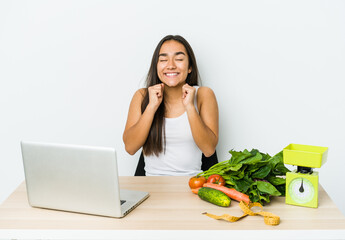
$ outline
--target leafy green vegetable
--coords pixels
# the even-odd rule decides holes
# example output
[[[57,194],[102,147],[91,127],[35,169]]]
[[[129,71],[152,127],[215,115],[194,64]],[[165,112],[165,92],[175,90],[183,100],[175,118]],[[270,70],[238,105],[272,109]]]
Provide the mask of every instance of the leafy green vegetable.
[[[285,196],[285,178],[281,178],[289,171],[285,166],[283,162],[283,150],[272,157],[268,153],[265,154],[256,149],[249,151],[246,149],[243,151],[238,151],[230,150],[231,158],[227,160],[214,165],[210,169],[199,174],[204,176],[207,178],[213,174],[220,174],[225,180],[226,186],[234,188],[238,191],[247,194],[252,202],[259,202],[263,204],[270,202],[270,196]]]
[[[258,151],[255,155],[241,161],[240,163],[245,164],[255,164],[261,161],[262,160],[262,156]]]
[[[286,181],[284,181],[286,180],[280,177],[270,176],[266,179],[270,182],[270,183],[276,186],[280,185],[285,184]]]
[[[270,172],[271,171],[271,167],[268,163],[268,165],[263,166],[256,171],[251,175],[252,177],[253,178],[258,179],[262,179],[266,177]]]
[[[280,196],[281,194],[271,183],[263,181],[257,181],[257,185],[258,189],[259,190],[264,193],[266,193],[273,196]]]
[[[253,181],[249,178],[247,177],[249,176],[246,176],[241,179],[232,179],[233,184],[234,182],[235,189],[239,191],[246,192],[254,182],[255,181]]]

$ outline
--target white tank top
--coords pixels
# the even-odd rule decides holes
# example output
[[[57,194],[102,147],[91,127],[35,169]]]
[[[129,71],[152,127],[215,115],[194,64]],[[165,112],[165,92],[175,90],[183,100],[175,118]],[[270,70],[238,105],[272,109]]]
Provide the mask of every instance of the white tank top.
[[[144,156],[145,162],[145,170],[147,176],[162,176],[166,175],[173,176],[193,176],[201,172],[201,163],[202,153],[194,141],[186,112],[184,112],[181,116],[174,118],[165,118],[166,150],[161,153],[157,157],[156,155]],[[196,89],[194,103],[197,110],[196,98],[198,86],[194,86]]]

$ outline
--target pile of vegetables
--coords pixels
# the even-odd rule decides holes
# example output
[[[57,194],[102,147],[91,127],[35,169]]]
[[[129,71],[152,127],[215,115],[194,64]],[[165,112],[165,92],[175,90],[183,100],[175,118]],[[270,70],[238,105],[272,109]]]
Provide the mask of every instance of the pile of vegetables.
[[[268,154],[261,153],[256,149],[249,151],[245,149],[244,151],[236,151],[232,150],[228,152],[232,155],[230,160],[227,160],[214,165],[209,170],[202,172],[196,176],[192,182],[192,184],[190,179],[190,186],[193,190],[197,186],[196,179],[200,179],[197,181],[205,181],[203,179],[208,182],[210,177],[214,178],[215,174],[223,178],[219,180],[226,182],[223,184],[216,183],[216,185],[225,185],[224,187],[230,188],[248,196],[251,202],[259,202],[263,204],[270,202],[270,196],[285,196],[285,178],[280,177],[286,175],[286,173],[290,171],[284,166],[283,159],[283,153],[282,151],[272,157]]]

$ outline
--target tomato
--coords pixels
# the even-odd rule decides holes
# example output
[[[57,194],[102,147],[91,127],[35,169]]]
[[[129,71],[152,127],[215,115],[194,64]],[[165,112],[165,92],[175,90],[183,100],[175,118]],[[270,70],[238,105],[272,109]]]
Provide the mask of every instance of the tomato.
[[[209,176],[207,180],[207,183],[211,183],[223,186],[225,185],[225,180],[222,176],[217,174],[212,174],[214,175]]]
[[[195,177],[191,177],[189,181],[189,185],[191,189],[193,189],[197,188],[202,187],[205,182],[206,184],[206,180],[205,177],[201,176],[193,176]]]

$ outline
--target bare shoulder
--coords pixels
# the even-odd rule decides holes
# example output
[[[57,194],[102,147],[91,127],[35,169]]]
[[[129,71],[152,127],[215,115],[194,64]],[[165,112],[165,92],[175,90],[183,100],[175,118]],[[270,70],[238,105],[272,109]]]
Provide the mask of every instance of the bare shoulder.
[[[197,95],[197,106],[200,113],[205,112],[201,110],[205,110],[209,111],[209,109],[213,109],[214,110],[218,108],[216,97],[212,89],[208,87],[202,86],[198,88]]]
[[[216,97],[212,89],[208,87],[204,86],[200,86],[197,92],[197,94],[198,102],[202,103],[205,99],[209,99],[208,100],[212,99],[216,99]]]
[[[138,109],[140,109],[146,93],[148,91],[144,88],[140,88],[142,89],[138,89],[134,94],[131,101],[130,106],[130,112],[132,112],[132,109],[136,109],[138,111],[139,111]]]
[[[143,88],[139,89],[134,93],[132,101],[139,101],[141,102],[144,98],[147,91],[147,89],[146,88]]]
[[[145,98],[144,97],[147,92],[147,88],[141,88],[137,90],[134,95],[135,97],[137,95],[139,97]]]

